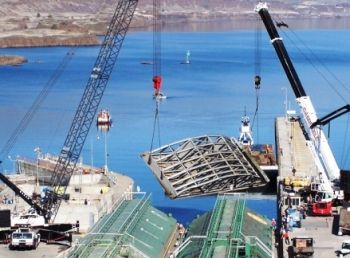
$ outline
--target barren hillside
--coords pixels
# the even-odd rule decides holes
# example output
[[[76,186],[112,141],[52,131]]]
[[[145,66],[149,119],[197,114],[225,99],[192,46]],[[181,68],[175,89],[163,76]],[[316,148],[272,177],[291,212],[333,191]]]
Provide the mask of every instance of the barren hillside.
[[[67,45],[84,44],[88,45],[99,43],[94,36],[104,32],[118,0],[25,0],[3,0],[0,6],[0,47],[56,45],[69,44]],[[191,22],[214,20],[224,20],[240,18],[251,19],[256,16],[253,10],[257,0],[162,0],[162,17],[163,23]],[[322,0],[314,1],[292,0],[287,1],[277,0],[269,1],[271,13],[276,13],[286,18],[303,18],[350,17],[350,3],[346,0]],[[131,26],[143,28],[151,25],[152,19],[152,0],[140,0]]]

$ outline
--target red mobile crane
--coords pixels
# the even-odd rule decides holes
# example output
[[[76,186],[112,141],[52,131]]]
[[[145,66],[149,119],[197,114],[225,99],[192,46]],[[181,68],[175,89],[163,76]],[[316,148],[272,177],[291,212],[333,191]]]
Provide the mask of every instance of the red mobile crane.
[[[93,67],[84,92],[78,107],[62,149],[59,155],[58,160],[51,178],[50,190],[46,192],[43,203],[37,203],[14,184],[4,175],[0,173],[0,179],[25,201],[36,210],[38,214],[44,216],[46,222],[53,222],[55,218],[78,160],[90,128],[97,112],[98,106],[101,100],[108,81],[118,56],[138,2],[138,0],[119,0],[111,21],[108,27],[108,30],[101,45],[100,51]]]

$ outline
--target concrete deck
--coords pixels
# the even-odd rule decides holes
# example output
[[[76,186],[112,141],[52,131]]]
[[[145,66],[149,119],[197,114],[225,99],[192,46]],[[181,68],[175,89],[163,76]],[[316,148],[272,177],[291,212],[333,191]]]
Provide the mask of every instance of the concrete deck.
[[[9,250],[9,249],[8,245],[0,245],[0,257],[5,258],[17,258],[21,257],[32,258],[50,258],[57,257],[60,253],[64,252],[68,247],[67,246],[53,245],[48,245],[44,243],[40,243],[37,249],[35,250]]]
[[[318,176],[315,163],[311,151],[308,146],[305,137],[298,121],[287,119],[284,117],[276,118],[276,139],[278,148],[279,178],[281,179],[285,177],[293,175],[292,168],[295,168],[295,175],[308,176]],[[294,228],[292,233],[290,231],[290,239],[297,236],[304,236],[313,237],[314,241],[314,257],[321,258],[336,257],[335,251],[340,249],[342,241],[350,238],[349,236],[339,236],[335,234],[332,234],[333,221],[333,217],[320,217],[312,216],[302,220],[302,224],[301,228]],[[289,246],[283,243],[283,257],[293,257],[288,252]]]
[[[315,163],[313,161],[313,157],[305,139],[303,132],[298,121],[290,120],[285,117],[281,117],[276,119],[276,135],[278,150],[278,155],[277,155],[279,167],[279,176],[282,177],[293,176],[292,170],[294,167],[295,171],[295,175],[304,176],[318,176],[318,174]]]
[[[302,228],[294,228],[292,232],[289,233],[291,239],[297,236],[303,236],[312,237],[314,240],[314,257],[323,258],[336,257],[336,251],[340,249],[342,240],[349,240],[350,236],[339,236],[332,233],[333,217],[316,217],[308,217],[304,220],[302,220]],[[285,247],[285,253],[289,252],[287,244]],[[287,257],[292,257],[290,256],[284,256]]]
[[[71,182],[66,191],[70,196],[69,201],[62,201],[61,205],[55,220],[55,223],[75,223],[79,219],[81,232],[87,232],[97,221],[101,217],[105,214],[111,212],[118,200],[123,199],[131,199],[131,196],[126,196],[133,191],[134,181],[129,177],[115,173],[110,173],[107,175],[102,174],[96,175],[83,175],[72,178]],[[0,209],[10,209],[13,214],[22,214],[30,208],[29,205],[17,196],[15,196],[13,191],[6,187],[0,194]],[[21,180],[24,183],[17,186],[27,194],[31,196],[34,191],[38,192],[38,188],[32,179],[28,182]],[[5,200],[10,200],[11,204],[6,204],[2,202]],[[23,175],[23,178],[31,178],[29,177]]]
[[[97,178],[96,175],[83,175],[72,180],[66,191],[71,195],[69,201],[63,201],[55,220],[55,223],[75,223],[78,219],[80,223],[80,233],[86,233],[102,216],[111,212],[121,201],[131,199],[134,181],[131,178],[117,173],[111,173],[106,175],[102,174]],[[24,255],[29,258],[34,257],[50,258],[53,257],[64,257],[69,247],[61,245],[49,245],[41,242],[36,250],[10,250],[7,245],[0,245],[0,257],[16,258]],[[0,209],[9,209],[15,213],[25,212],[30,207],[21,198],[15,197],[13,191],[5,187],[0,194],[1,201],[7,200],[14,201],[10,204],[0,203]],[[18,185],[25,193],[30,194],[35,190],[36,186],[32,177],[16,175],[18,182],[22,182]],[[83,235],[73,235],[73,240],[78,239]],[[77,191],[80,187],[82,191]],[[94,181],[91,184],[90,180]],[[103,193],[100,192],[103,188]]]

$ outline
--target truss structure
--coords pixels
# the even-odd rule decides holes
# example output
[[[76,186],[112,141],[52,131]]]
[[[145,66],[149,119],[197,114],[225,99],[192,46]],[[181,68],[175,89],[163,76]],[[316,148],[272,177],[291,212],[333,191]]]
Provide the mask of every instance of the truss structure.
[[[163,146],[150,152],[144,152],[141,156],[158,180],[164,189],[166,194],[173,199],[177,198],[207,195],[213,195],[221,193],[234,192],[246,192],[255,191],[259,188],[263,188],[269,181],[266,175],[255,162],[251,159],[249,155],[243,151],[235,140],[228,137],[216,135],[205,135],[186,139],[167,145]]]

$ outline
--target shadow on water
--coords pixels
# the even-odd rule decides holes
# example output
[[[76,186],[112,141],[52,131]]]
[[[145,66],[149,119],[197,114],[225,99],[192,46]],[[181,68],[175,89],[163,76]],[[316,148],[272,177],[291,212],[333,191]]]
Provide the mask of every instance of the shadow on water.
[[[207,211],[202,210],[189,208],[171,207],[156,207],[156,208],[169,215],[170,213],[172,217],[173,217],[180,223],[184,225],[188,225],[196,218],[201,215],[205,213]]]

